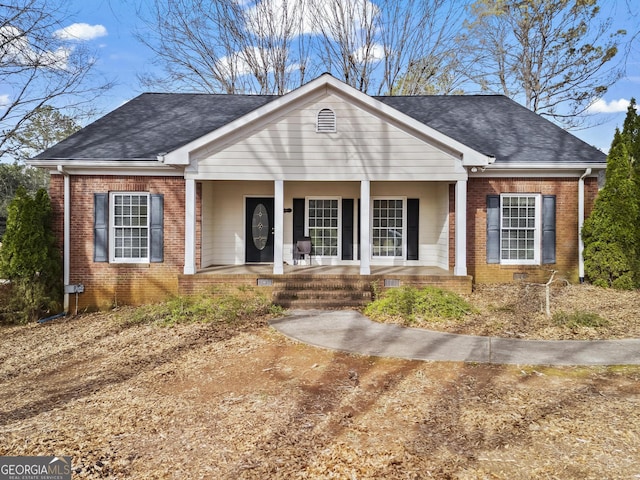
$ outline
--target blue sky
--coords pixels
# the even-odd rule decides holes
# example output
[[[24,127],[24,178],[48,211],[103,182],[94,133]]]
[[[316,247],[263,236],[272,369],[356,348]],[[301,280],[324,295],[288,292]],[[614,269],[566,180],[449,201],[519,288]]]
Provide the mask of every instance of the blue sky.
[[[136,7],[141,0],[72,0],[68,6],[72,14],[68,26],[74,25],[75,35],[80,37],[97,51],[97,68],[99,73],[116,82],[115,88],[101,99],[100,109],[104,114],[146,90],[139,84],[138,75],[153,69],[150,51],[134,38],[134,31],[146,28],[137,16]],[[592,106],[598,112],[595,118],[600,124],[596,127],[572,132],[577,136],[587,142],[605,151],[609,148],[615,128],[622,125],[629,99],[634,97],[640,102],[640,37],[627,63],[626,75]],[[616,27],[630,30],[637,27],[640,16],[640,6],[636,5],[637,0],[619,0],[615,3],[611,0],[601,0],[601,5],[611,11],[614,16]],[[629,8],[638,8],[637,16],[629,15]]]

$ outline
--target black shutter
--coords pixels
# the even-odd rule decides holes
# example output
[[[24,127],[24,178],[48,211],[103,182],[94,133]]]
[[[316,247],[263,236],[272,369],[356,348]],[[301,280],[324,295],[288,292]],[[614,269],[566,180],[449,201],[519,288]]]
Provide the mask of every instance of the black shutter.
[[[407,260],[418,260],[419,258],[419,199],[407,199]]]
[[[164,237],[163,228],[164,224],[163,217],[163,194],[150,194],[150,262],[156,263],[163,262],[163,253]]]
[[[354,208],[354,199],[342,199],[342,260],[353,260],[353,246],[354,214],[353,216]]]
[[[486,246],[487,262],[488,264],[500,263],[500,195],[487,195],[487,212],[486,216],[487,222]]]
[[[556,197],[553,195],[544,195],[542,198],[542,264],[551,264],[556,263]]]
[[[108,202],[108,193],[94,193],[94,262],[108,262],[108,219],[109,215]]]
[[[295,245],[298,240],[302,240],[305,235],[305,198],[293,198],[293,245]]]

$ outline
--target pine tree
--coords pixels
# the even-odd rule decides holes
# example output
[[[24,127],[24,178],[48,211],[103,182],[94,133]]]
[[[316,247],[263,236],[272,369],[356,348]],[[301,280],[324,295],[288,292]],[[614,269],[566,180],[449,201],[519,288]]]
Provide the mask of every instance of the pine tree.
[[[640,120],[634,99],[632,99],[624,122],[622,131],[616,130],[607,161],[606,181],[596,200],[592,214],[585,222],[582,232],[584,242],[585,274],[590,281],[597,285],[625,289],[640,288]]]
[[[33,197],[29,195],[24,187],[19,187],[15,196],[8,208],[7,227],[0,250],[0,277],[10,281],[12,292],[12,304],[7,307],[18,316],[17,320],[22,322],[36,319],[40,315],[56,307],[61,297],[62,284],[60,254],[55,244],[55,237],[52,230],[52,210],[50,200],[45,189],[40,189]]]

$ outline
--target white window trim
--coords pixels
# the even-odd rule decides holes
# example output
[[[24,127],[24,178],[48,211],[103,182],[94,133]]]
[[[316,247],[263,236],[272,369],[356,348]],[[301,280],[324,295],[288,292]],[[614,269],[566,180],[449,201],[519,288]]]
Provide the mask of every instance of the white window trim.
[[[150,263],[150,213],[151,215],[150,208],[149,193],[147,192],[116,191],[109,193],[109,246],[109,259],[110,263],[132,264],[143,264]],[[114,219],[115,213],[115,196],[133,195],[146,197],[147,201],[147,256],[138,258],[115,258],[115,230],[116,228]]]
[[[310,236],[309,231],[310,230],[309,223],[310,216],[309,213],[309,200],[337,200],[338,216],[338,224],[337,228],[338,232],[338,236],[337,255],[314,255],[313,259],[323,259],[340,260],[342,257],[342,196],[309,196],[305,198],[305,221],[304,230],[305,236]]]
[[[371,259],[374,259],[378,262],[383,262],[387,261],[392,262],[399,260],[405,260],[407,253],[407,196],[371,196],[370,223],[370,237]],[[402,229],[402,256],[380,256],[374,254],[374,244],[373,246],[374,237],[373,233],[374,227],[374,200],[403,200],[403,215],[402,220],[403,224]]]
[[[500,264],[505,265],[541,265],[541,255],[542,247],[541,243],[542,237],[542,195],[538,193],[504,193],[500,195],[500,247],[499,251],[500,259]],[[535,211],[534,248],[534,257],[532,260],[520,259],[502,259],[502,235],[503,229],[502,224],[503,198],[506,197],[535,197]]]

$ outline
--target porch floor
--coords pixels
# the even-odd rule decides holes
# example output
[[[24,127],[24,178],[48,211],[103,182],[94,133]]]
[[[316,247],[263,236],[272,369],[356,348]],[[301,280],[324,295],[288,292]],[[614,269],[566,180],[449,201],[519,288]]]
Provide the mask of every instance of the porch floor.
[[[453,276],[453,272],[437,267],[413,266],[371,266],[371,276],[387,276],[391,275],[398,276]],[[360,269],[358,265],[342,266],[320,266],[316,265],[312,266],[300,265],[284,265],[284,275],[300,275],[335,276],[337,275],[360,276]],[[232,265],[212,266],[199,270],[196,275],[204,274],[223,275],[250,275],[269,276],[273,275],[273,264],[246,264],[244,265]]]

